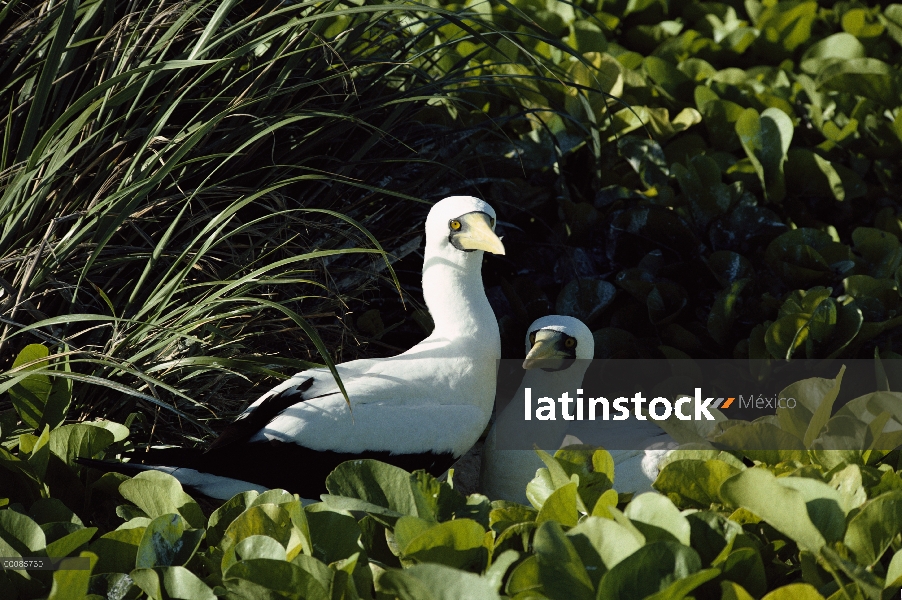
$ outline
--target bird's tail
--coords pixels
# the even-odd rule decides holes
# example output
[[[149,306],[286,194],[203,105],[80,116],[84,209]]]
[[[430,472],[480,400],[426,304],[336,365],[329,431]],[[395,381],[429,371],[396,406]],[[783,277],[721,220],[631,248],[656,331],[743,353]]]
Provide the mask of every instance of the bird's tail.
[[[137,453],[129,456],[131,462],[124,462],[83,458],[75,459],[79,464],[105,472],[115,472],[130,476],[134,476],[144,471],[154,470],[168,473],[178,480],[187,491],[222,500],[227,500],[238,493],[253,490],[261,493],[269,488],[230,477],[210,473],[203,470],[203,456],[200,450],[177,448],[166,448]]]
[[[135,462],[124,462],[83,458],[76,458],[75,462],[83,466],[89,467],[104,472],[113,472],[133,476],[143,471],[149,470],[153,470],[155,466],[142,464]]]

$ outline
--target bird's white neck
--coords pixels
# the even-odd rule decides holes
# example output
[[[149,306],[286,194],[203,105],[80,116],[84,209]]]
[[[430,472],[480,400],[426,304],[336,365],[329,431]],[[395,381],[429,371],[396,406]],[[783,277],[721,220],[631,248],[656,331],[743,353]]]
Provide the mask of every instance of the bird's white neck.
[[[484,339],[486,344],[500,346],[497,321],[485,294],[481,274],[483,251],[465,252],[430,252],[427,247],[424,259],[423,286],[424,298],[435,325],[435,329],[431,337],[438,336],[453,339],[463,337],[476,337]]]

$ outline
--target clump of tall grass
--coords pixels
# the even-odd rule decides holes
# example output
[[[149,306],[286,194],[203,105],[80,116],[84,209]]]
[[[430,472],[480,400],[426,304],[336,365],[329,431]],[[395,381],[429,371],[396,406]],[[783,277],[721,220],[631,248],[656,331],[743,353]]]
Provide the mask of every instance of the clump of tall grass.
[[[341,346],[342,326],[332,316],[379,271],[400,290],[385,253],[409,241],[420,224],[410,207],[460,186],[473,156],[472,140],[497,124],[472,126],[448,139],[455,112],[451,92],[484,84],[485,76],[468,71],[468,60],[451,61],[434,32],[453,21],[477,44],[490,45],[504,35],[479,19],[478,12],[462,18],[442,9],[404,3],[167,0],[152,3],[100,0],[23,3],[13,0],[0,9],[0,367],[9,368],[16,349],[39,340],[68,357],[77,386],[73,418],[114,415],[141,409],[150,428],[169,423],[170,440],[199,438],[210,431],[208,420],[233,413],[253,394],[247,382],[332,359],[354,357],[354,347]],[[5,372],[0,391],[10,388],[22,370]],[[500,82],[509,97],[515,76]]]

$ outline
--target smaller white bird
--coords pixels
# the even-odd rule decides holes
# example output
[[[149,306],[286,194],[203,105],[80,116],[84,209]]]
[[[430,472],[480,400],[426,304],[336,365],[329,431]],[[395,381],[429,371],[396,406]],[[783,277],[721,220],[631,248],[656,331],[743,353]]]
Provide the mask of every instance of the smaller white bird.
[[[534,450],[506,449],[499,448],[498,431],[500,423],[503,431],[511,431],[504,425],[523,418],[523,405],[515,399],[524,398],[526,388],[530,388],[532,398],[548,397],[557,398],[562,391],[581,385],[585,371],[594,355],[594,341],[591,331],[578,318],[552,314],[534,321],[527,330],[526,339],[527,355],[522,365],[527,371],[513,401],[499,414],[487,437],[483,449],[480,476],[482,492],[492,500],[499,499],[528,504],[525,493],[526,486],[544,465]],[[542,439],[529,441],[552,454],[559,448],[564,439],[569,421],[559,419],[543,423]]]
[[[610,452],[615,464],[615,489],[622,493],[640,493],[652,490],[651,484],[659,472],[662,461],[676,444],[652,421],[584,421],[573,431],[576,422],[559,419],[542,423],[542,438],[529,441],[551,454],[565,445],[584,444],[603,447]],[[531,397],[535,399],[545,396],[557,399],[564,390],[573,394],[580,385],[594,355],[594,338],[587,326],[576,318],[552,314],[537,320],[527,329],[526,342],[527,356],[522,366],[527,371],[514,399],[524,398],[525,388],[531,388]],[[500,444],[497,436],[500,422],[505,435],[516,429],[505,425],[523,419],[523,405],[519,402],[511,402],[498,416],[484,443],[480,476],[482,492],[492,499],[501,499],[527,504],[526,486],[536,475],[536,471],[544,466],[534,450],[506,449],[515,443]]]

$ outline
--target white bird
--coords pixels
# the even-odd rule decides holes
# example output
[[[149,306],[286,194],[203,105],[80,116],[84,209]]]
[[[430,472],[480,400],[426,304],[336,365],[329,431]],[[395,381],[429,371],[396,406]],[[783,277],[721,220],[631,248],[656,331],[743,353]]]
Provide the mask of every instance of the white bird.
[[[302,371],[269,391],[246,409],[205,452],[195,449],[164,449],[133,455],[131,463],[115,463],[119,470],[161,470],[171,473],[184,485],[209,497],[226,499],[241,491],[282,488],[312,499],[325,492],[324,479],[341,462],[361,458],[375,458],[409,470],[424,469],[439,475],[476,442],[490,420],[495,393],[500,344],[498,325],[485,293],[480,272],[484,253],[504,254],[504,246],[494,231],[496,216],[490,204],[473,197],[453,196],[434,204],[427,217],[423,273],[423,294],[436,328],[427,338],[404,353],[389,358],[356,360],[336,365],[350,400],[351,412],[330,371],[322,368]],[[110,462],[84,461],[88,464],[109,470]]]
[[[651,485],[658,473],[659,465],[673,445],[664,431],[652,422],[586,421],[578,422],[559,419],[542,423],[542,440],[533,440],[538,447],[553,455],[556,450],[566,445],[583,443],[608,449],[615,463],[615,488],[619,493],[652,491]],[[531,398],[549,397],[556,398],[564,391],[568,391],[572,398],[581,384],[594,353],[594,339],[587,326],[573,317],[550,315],[537,320],[527,329],[526,342],[527,356],[522,366],[528,370],[514,398],[522,399],[526,388],[531,388]],[[522,445],[522,440],[506,440],[500,444],[498,437],[499,423],[511,423],[523,418],[523,405],[519,402],[511,402],[497,418],[487,437],[483,450],[480,477],[482,490],[489,498],[527,503],[525,491],[527,485],[544,465],[533,450],[507,449],[518,444]],[[516,428],[505,425],[502,429],[504,435],[516,434]]]
[[[552,314],[534,321],[526,331],[526,357],[522,365],[527,371],[513,401],[499,414],[485,441],[480,472],[481,489],[491,500],[500,499],[528,504],[525,493],[526,486],[536,475],[536,471],[544,466],[534,450],[510,449],[524,440],[499,440],[499,428],[503,435],[517,435],[516,422],[523,419],[523,404],[518,400],[524,398],[526,388],[530,388],[532,398],[548,397],[557,398],[563,390],[573,392],[582,382],[584,374],[594,356],[594,339],[588,327],[577,318]],[[543,422],[541,427],[542,439],[527,441],[552,454],[559,448],[564,439],[569,421],[558,420]]]

